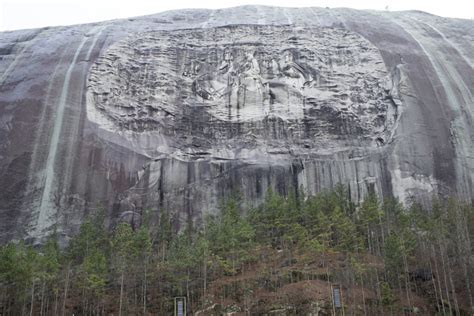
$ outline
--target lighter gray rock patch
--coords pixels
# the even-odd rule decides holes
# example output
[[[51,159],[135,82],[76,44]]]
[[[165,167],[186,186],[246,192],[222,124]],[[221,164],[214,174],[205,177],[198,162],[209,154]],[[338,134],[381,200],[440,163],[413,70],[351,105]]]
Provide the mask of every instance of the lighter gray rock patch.
[[[388,141],[398,114],[397,105],[400,101],[392,93],[396,84],[387,70],[378,50],[365,39],[350,31],[338,28],[306,28],[238,25],[201,30],[180,30],[168,32],[150,32],[132,36],[113,45],[92,67],[88,87],[88,117],[106,129],[138,132],[162,130],[169,124],[175,127],[185,109],[201,108],[208,114],[209,126],[216,122],[228,122],[236,124],[258,124],[266,120],[281,121],[290,129],[299,130],[298,138],[336,138],[340,136],[380,146]],[[320,130],[302,135],[301,128],[307,121],[316,122]],[[250,127],[239,130],[236,134],[255,133],[254,128]],[[335,121],[348,127],[333,127]]]

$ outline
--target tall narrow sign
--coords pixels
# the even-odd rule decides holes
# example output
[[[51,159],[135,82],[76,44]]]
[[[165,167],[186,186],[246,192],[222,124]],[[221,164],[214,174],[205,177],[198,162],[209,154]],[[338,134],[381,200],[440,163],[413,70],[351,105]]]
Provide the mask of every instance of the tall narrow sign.
[[[174,315],[177,316],[185,316],[186,314],[186,298],[184,297],[175,297],[174,302]]]
[[[340,289],[338,288],[333,288],[333,293],[334,307],[336,308],[340,308],[342,307],[341,300]]]

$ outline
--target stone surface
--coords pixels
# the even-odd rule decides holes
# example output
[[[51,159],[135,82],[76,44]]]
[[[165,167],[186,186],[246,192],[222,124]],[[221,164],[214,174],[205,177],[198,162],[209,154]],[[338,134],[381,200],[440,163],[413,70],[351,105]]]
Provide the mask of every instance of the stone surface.
[[[406,202],[412,197],[423,200],[434,194],[455,194],[464,199],[473,200],[473,159],[474,21],[447,19],[420,12],[384,12],[313,8],[296,9],[258,6],[243,6],[221,10],[190,10],[170,11],[143,17],[92,24],[0,33],[0,242],[27,237],[38,241],[56,226],[64,240],[74,233],[85,216],[101,207],[106,209],[111,226],[121,219],[139,218],[143,209],[150,209],[157,215],[161,209],[171,210],[176,227],[189,217],[198,221],[203,213],[215,211],[221,199],[237,190],[253,204],[261,200],[269,187],[281,193],[295,192],[300,188],[310,194],[340,183],[348,185],[352,199],[359,201],[371,189],[384,196],[395,196]]]

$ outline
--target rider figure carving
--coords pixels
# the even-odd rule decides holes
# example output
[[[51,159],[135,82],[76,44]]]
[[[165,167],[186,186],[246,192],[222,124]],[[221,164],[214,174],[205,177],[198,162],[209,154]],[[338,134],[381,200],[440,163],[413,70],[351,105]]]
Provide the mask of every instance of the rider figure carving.
[[[305,85],[313,80],[310,74],[307,74],[303,67],[302,67],[294,61],[294,57],[293,53],[289,50],[284,50],[279,62],[280,70],[285,79],[290,86],[297,89],[302,89]]]

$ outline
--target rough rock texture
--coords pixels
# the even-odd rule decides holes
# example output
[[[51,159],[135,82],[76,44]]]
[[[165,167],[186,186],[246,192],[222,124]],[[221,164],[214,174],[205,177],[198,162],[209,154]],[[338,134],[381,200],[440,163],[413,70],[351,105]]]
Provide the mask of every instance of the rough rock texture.
[[[168,209],[173,213],[176,225],[190,217],[197,221],[204,212],[214,212],[220,200],[236,190],[250,201],[259,202],[269,187],[282,193],[297,192],[300,187],[309,194],[342,183],[349,186],[351,197],[357,202],[371,189],[384,196],[395,196],[406,202],[412,196],[422,200],[436,193],[455,194],[464,199],[473,199],[474,147],[474,98],[474,21],[447,19],[420,12],[384,12],[313,8],[296,9],[258,6],[245,6],[221,10],[189,10],[171,11],[144,17],[93,24],[0,33],[0,242],[27,237],[39,240],[56,226],[64,238],[74,233],[84,216],[100,207],[107,209],[111,225],[120,218],[139,217],[143,209]]]

